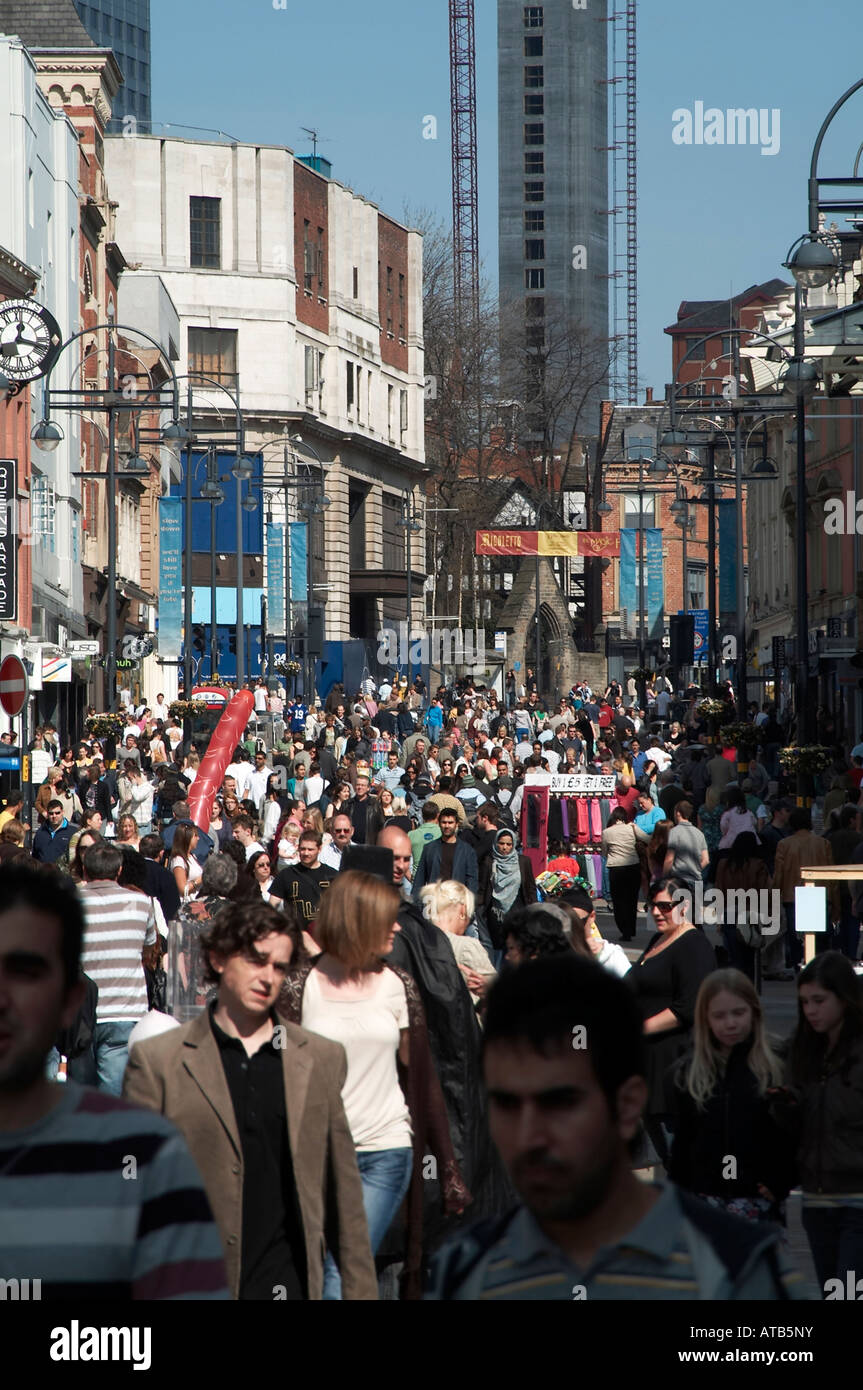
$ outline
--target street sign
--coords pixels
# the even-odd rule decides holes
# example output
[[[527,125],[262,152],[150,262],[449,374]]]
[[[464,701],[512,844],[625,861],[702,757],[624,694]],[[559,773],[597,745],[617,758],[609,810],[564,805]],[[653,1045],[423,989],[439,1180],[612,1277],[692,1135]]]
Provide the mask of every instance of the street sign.
[[[67,655],[75,659],[79,659],[91,656],[97,656],[100,651],[100,643],[98,639],[82,639],[67,642]]]
[[[53,683],[72,683],[72,671],[71,658],[66,656],[49,657],[43,651],[42,660],[42,679],[44,684]]]
[[[28,678],[22,661],[17,656],[11,655],[6,657],[0,665],[0,704],[9,717],[17,717],[26,705],[29,692]]]

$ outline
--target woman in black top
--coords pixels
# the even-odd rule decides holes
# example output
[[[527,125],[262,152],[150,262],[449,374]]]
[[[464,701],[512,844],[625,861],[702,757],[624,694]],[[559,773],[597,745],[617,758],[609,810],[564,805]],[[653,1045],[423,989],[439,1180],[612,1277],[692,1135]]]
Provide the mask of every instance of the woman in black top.
[[[667,1163],[669,1144],[665,1130],[670,1127],[665,1083],[667,1070],[688,1050],[695,1011],[696,1000],[702,981],[717,967],[715,952],[703,934],[685,916],[689,894],[685,884],[673,875],[652,882],[648,891],[649,908],[656,930],[644,953],[624,978],[635,993],[643,1018],[649,1096],[645,1114],[647,1132],[663,1164]],[[675,896],[685,892],[688,896],[675,905]]]

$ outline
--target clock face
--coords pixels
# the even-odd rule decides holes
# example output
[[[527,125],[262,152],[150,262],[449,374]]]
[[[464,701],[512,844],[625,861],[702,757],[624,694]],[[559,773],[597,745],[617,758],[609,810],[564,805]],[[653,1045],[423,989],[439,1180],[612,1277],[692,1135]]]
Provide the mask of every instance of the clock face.
[[[22,382],[34,380],[46,374],[53,363],[62,344],[62,336],[58,325],[52,315],[34,300],[0,300],[0,369],[11,381]]]

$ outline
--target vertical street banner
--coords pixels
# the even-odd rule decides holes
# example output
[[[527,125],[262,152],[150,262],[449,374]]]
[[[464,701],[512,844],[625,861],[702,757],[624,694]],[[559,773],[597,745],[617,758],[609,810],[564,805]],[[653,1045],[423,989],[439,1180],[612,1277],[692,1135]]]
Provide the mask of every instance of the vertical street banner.
[[[280,524],[268,523],[266,529],[267,583],[268,621],[270,631],[275,634],[282,634],[286,632],[285,592],[285,535],[284,526]]]
[[[709,649],[709,610],[692,610],[688,612],[694,621],[694,665],[707,664]],[[679,614],[683,614],[684,610],[678,609]]]
[[[645,578],[647,621],[647,635],[649,640],[662,639],[664,623],[664,576],[663,569],[662,530],[658,528],[645,528],[646,559],[646,574]]]
[[[732,499],[719,499],[718,504],[719,601],[719,615],[736,616],[736,553],[737,549],[736,512],[737,502]]]
[[[17,495],[17,465],[14,459],[0,459],[0,620],[14,622],[17,614],[17,519],[18,514]]]
[[[291,602],[296,603],[304,603],[308,601],[308,534],[306,522],[290,522],[291,564]]]
[[[182,498],[171,496],[159,498],[159,600],[158,637],[159,655],[163,660],[179,661],[182,637],[183,607],[182,514]]]
[[[636,548],[638,532],[634,529],[620,529],[619,607],[622,625],[624,609],[628,617],[628,622],[625,626],[624,637],[637,631],[638,599],[638,587],[636,581]]]

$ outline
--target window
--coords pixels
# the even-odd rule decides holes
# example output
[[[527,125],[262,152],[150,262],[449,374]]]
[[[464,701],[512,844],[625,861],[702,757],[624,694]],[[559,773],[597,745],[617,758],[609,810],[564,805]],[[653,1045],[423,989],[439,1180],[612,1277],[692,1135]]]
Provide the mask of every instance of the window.
[[[355,396],[354,375],[354,364],[349,361],[346,365],[346,404],[347,412],[349,416],[353,414]]]
[[[400,273],[398,285],[399,295],[399,338],[403,343],[405,339],[405,275]]]
[[[529,239],[525,241],[525,259],[531,261],[544,260],[545,256],[544,239]]]
[[[357,418],[358,422],[362,422],[362,408],[363,404],[362,395],[362,369],[358,364],[355,369],[356,389],[356,404]]]
[[[303,262],[304,272],[304,289],[306,293],[311,294],[314,274],[314,251],[310,234],[310,224],[308,220],[304,220]]]
[[[544,156],[542,152],[527,152],[524,157],[524,170],[526,175],[531,175],[544,174]]]
[[[734,340],[732,335],[723,335],[722,340],[722,356],[730,360],[733,359],[733,346]]]
[[[685,340],[686,346],[686,350],[689,354],[688,361],[701,361],[705,360],[706,350],[706,344],[701,338],[695,337],[690,337]]]
[[[389,265],[386,269],[386,330],[389,337],[393,338],[393,270]]]
[[[524,114],[527,116],[540,116],[544,115],[544,96],[541,94],[525,94],[524,99]]]
[[[524,71],[524,87],[535,89],[544,87],[544,67],[541,65],[525,66]]]
[[[324,281],[324,234],[323,229],[319,227],[317,231],[316,262],[316,269],[319,295],[323,293]]]
[[[406,558],[405,542],[406,530],[398,524],[402,520],[403,510],[402,501],[400,496],[382,492],[381,497],[382,530],[383,544],[383,569],[388,570],[404,570]]]
[[[31,525],[34,536],[38,538],[52,554],[55,550],[54,540],[55,536],[56,497],[53,488],[46,477],[34,475],[31,481]]]
[[[525,270],[525,288],[531,290],[545,289],[544,274],[544,269],[540,268],[530,268]]]
[[[524,214],[524,220],[525,232],[541,232],[545,230],[545,217],[543,211],[526,211]]]
[[[402,436],[407,432],[408,426],[408,394],[407,390],[400,390],[400,432]]]
[[[524,40],[524,56],[530,58],[539,58],[543,57],[543,37],[526,37]]]
[[[635,493],[626,493],[623,498],[624,504],[624,512],[622,525],[624,529],[639,528],[639,495]],[[655,504],[655,495],[651,493],[645,493],[642,497],[643,506],[644,528],[654,527]]]
[[[631,431],[627,431],[625,435],[625,457],[631,461],[637,461],[641,458],[651,459],[655,452],[655,437],[653,432],[635,429]]]
[[[545,300],[540,297],[525,299],[525,316],[527,320],[536,321],[545,318]]]
[[[541,121],[534,123],[526,123],[524,126],[524,142],[526,146],[531,146],[542,145],[544,142],[544,125]]]
[[[354,266],[352,273],[352,296],[354,300],[359,298],[358,288],[359,290],[358,281],[358,267]]]
[[[527,325],[525,339],[527,349],[542,349],[545,345],[545,326],[541,323],[532,323]]]
[[[190,263],[193,268],[220,268],[220,199],[214,198],[191,196],[190,201]]]
[[[707,608],[707,596],[706,569],[701,566],[687,564],[687,590],[688,606],[690,610],[696,609],[702,610]]]
[[[544,201],[544,182],[540,181],[526,182],[524,186],[524,199],[525,203],[534,203]]]
[[[188,332],[188,370],[190,377],[201,377],[216,381],[231,389],[237,386],[237,330],[229,330],[189,327]]]
[[[306,399],[308,403],[316,390],[320,390],[320,381],[319,366],[322,355],[313,347],[305,345],[304,352],[305,384]]]
[[[388,437],[391,442],[394,442],[394,420],[393,416],[394,396],[394,389],[392,385],[388,385],[387,390],[387,419]]]
[[[524,28],[535,28],[542,27],[543,23],[543,6],[526,6],[524,9]]]

